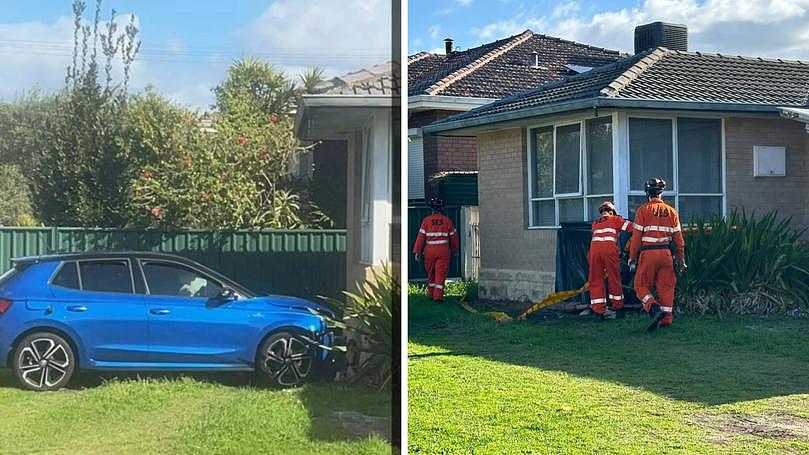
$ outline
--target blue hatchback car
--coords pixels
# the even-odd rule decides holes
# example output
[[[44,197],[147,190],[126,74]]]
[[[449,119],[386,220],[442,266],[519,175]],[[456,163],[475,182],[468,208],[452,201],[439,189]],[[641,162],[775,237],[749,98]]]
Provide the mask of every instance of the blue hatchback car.
[[[77,369],[100,370],[129,370],[256,371],[260,377],[275,386],[298,386],[319,371],[328,372],[333,361],[328,348],[333,345],[335,333],[325,322],[334,315],[328,308],[303,299],[278,295],[260,296],[222,275],[196,262],[175,255],[135,252],[102,252],[26,257],[13,260],[14,267],[0,277],[0,367],[11,368],[22,387],[35,391],[55,390],[65,386]]]

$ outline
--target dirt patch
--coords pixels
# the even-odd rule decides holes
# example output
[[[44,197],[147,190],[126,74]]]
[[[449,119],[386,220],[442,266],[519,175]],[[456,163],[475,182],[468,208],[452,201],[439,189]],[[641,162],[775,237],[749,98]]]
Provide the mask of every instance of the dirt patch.
[[[751,415],[739,413],[729,413],[725,414],[698,414],[695,418],[696,423],[715,430],[718,434],[710,441],[717,444],[722,444],[732,437],[744,435],[750,435],[762,438],[781,440],[804,439],[809,441],[809,419],[788,414],[772,413],[757,415]]]
[[[392,423],[391,418],[387,417],[368,416],[354,411],[336,411],[331,413],[326,417],[317,418],[323,423],[338,427],[351,439],[365,439],[371,436],[375,436],[380,437],[390,442],[392,436],[391,432]]]

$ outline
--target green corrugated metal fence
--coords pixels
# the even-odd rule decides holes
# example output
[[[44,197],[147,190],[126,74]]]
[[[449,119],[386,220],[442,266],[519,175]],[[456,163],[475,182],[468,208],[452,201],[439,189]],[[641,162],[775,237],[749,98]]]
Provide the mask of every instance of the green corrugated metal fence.
[[[37,228],[17,227],[0,227],[0,267],[5,271],[11,267],[11,258],[61,252],[75,252],[119,250],[163,252],[180,255],[200,262],[230,277],[258,293],[276,293],[311,298],[317,295],[338,296],[345,287],[346,230],[259,230],[224,232],[196,230],[174,231],[48,227]]]

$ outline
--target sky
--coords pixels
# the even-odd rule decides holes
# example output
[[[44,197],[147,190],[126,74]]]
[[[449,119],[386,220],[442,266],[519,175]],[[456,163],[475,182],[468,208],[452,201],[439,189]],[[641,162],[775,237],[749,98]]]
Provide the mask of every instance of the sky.
[[[323,67],[328,78],[391,60],[391,8],[388,0],[103,0],[101,19],[107,21],[112,8],[117,11],[120,29],[132,13],[140,30],[141,52],[133,65],[130,92],[136,92],[149,85],[178,104],[203,112],[213,103],[212,87],[225,78],[229,63],[240,57],[259,57],[280,68],[294,78],[309,66]],[[9,102],[35,88],[45,92],[63,87],[66,67],[71,62],[73,25],[72,0],[0,0],[0,101]],[[95,9],[95,0],[87,0],[86,20],[91,22]]]
[[[809,0],[659,0],[627,1],[542,0],[536,1],[502,0],[410,0],[408,4],[408,54],[422,51],[444,53],[444,38],[453,38],[455,49],[466,49],[528,30],[540,33],[630,53],[634,51],[633,31],[635,26],[656,21],[686,24],[689,32],[689,50],[758,57],[809,60]]]

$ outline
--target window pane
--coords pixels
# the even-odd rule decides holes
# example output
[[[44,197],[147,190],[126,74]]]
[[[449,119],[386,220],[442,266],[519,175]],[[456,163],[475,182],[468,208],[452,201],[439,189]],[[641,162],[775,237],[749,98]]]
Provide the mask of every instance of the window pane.
[[[587,202],[588,206],[587,211],[587,220],[593,220],[597,219],[600,215],[598,209],[603,202],[608,200],[612,201],[612,195],[608,195],[606,196],[601,196],[597,197],[587,198]]]
[[[677,125],[678,133],[678,159],[679,183],[678,192],[683,193],[720,193],[722,188],[721,175],[721,121],[717,119],[700,119],[678,118]]]
[[[532,130],[532,149],[534,154],[533,161],[534,165],[532,187],[533,192],[532,197],[553,197],[553,127],[546,127]]]
[[[188,268],[179,265],[162,263],[147,262],[142,264],[143,271],[148,285],[149,293],[153,295],[160,295],[186,297],[204,297],[209,298],[218,294],[223,289],[220,284]]]
[[[646,196],[628,196],[628,218],[634,221],[637,208],[649,201]]]
[[[721,215],[722,211],[722,198],[719,196],[681,196],[679,198],[679,210],[680,220],[682,224],[689,224],[691,219],[695,216],[704,217],[713,214]]]
[[[552,200],[547,200],[543,201],[532,201],[533,219],[533,226],[556,226],[555,217],[555,202]]]
[[[587,156],[588,170],[587,174],[588,188],[587,194],[598,194],[611,193],[613,189],[612,134],[611,121],[610,116],[586,121],[587,135],[586,139],[587,143],[586,150]]]
[[[128,293],[133,293],[132,280],[130,273],[128,260],[108,260],[106,261],[84,261],[80,262],[80,270],[83,290],[90,291]]]
[[[564,126],[556,128],[556,156],[555,169],[556,185],[555,190],[556,194],[576,193],[580,192],[579,184],[580,168],[580,124]]]
[[[630,190],[643,190],[645,182],[650,178],[659,177],[667,181],[668,189],[673,189],[672,138],[672,121],[667,119],[653,119],[629,118],[630,163]]]
[[[53,280],[51,284],[63,287],[75,289],[79,289],[78,272],[76,263],[71,261],[72,262],[65,262],[57,275]]]
[[[559,199],[559,217],[560,223],[565,222],[569,222],[584,221],[583,204],[583,198],[575,198],[573,199]]]

